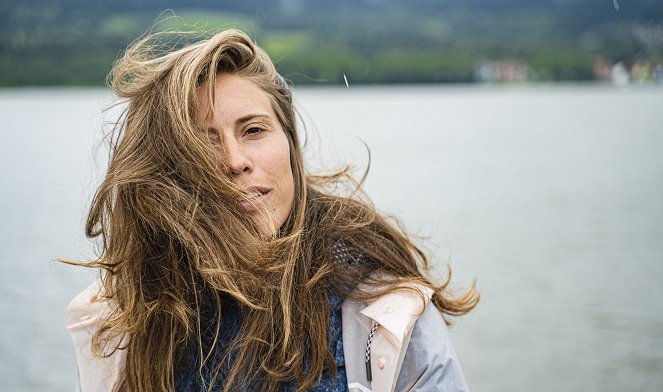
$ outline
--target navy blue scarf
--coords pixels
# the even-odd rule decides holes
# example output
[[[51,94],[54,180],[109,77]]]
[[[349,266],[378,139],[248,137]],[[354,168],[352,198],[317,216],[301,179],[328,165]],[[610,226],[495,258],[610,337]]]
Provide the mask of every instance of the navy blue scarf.
[[[196,343],[188,346],[176,370],[175,379],[176,392],[206,392],[211,382],[213,373],[238,332],[241,322],[239,309],[236,302],[228,296],[223,296],[222,301],[222,313],[220,331],[218,339],[214,342],[215,329],[214,318],[211,312],[203,312],[202,340],[204,347],[210,347],[213,343],[217,343],[212,355],[202,370],[202,376],[199,371],[200,359]],[[328,296],[330,308],[330,317],[328,333],[328,339],[330,351],[334,356],[337,372],[335,377],[329,369],[324,368],[320,384],[309,389],[309,391],[322,392],[342,392],[347,391],[347,381],[344,363],[341,310],[342,298],[330,290]],[[226,383],[225,381],[230,365],[222,368],[211,390],[216,391],[222,390]],[[298,384],[294,381],[280,384],[277,391],[284,392],[296,391]],[[255,391],[255,388],[249,386],[244,388],[234,388],[238,391]]]

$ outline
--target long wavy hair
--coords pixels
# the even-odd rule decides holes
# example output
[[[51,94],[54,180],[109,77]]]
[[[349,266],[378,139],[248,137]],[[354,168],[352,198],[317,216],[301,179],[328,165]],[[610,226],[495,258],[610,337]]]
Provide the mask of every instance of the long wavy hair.
[[[312,176],[305,172],[291,91],[266,54],[245,33],[229,29],[206,39],[165,51],[169,39],[159,33],[133,43],[114,65],[108,80],[114,92],[128,104],[117,124],[107,173],[93,200],[86,225],[87,236],[100,239],[99,259],[79,265],[102,269],[103,296],[114,304],[93,338],[93,352],[98,356],[110,355],[116,350],[126,350],[126,363],[116,390],[141,391],[173,391],[178,361],[187,346],[196,345],[202,364],[210,360],[212,348],[202,345],[203,307],[214,309],[215,325],[220,325],[222,302],[229,298],[236,302],[241,314],[241,331],[231,345],[234,354],[225,374],[226,392],[240,385],[257,385],[259,390],[274,391],[282,381],[296,380],[301,391],[320,381],[324,367],[336,371],[333,357],[328,348],[329,288],[337,290],[344,298],[367,300],[394,289],[404,282],[414,282],[434,288],[433,302],[443,315],[465,315],[480,299],[474,286],[457,298],[448,293],[449,278],[437,285],[428,280],[429,260],[400,227],[377,213],[370,203],[353,195],[337,195],[328,186],[347,177],[346,171],[330,176]],[[292,209],[284,225],[268,235],[237,205],[243,191],[235,184],[225,168],[226,163],[197,121],[202,94],[213,103],[215,80],[220,73],[244,77],[266,92],[288,138],[295,193]],[[340,242],[368,261],[351,266],[336,262],[331,249]],[[218,376],[222,364],[214,364]]]

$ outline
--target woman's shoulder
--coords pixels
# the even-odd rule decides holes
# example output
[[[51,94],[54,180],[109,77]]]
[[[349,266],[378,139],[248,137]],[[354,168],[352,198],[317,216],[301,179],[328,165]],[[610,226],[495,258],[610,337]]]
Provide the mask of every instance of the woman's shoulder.
[[[450,391],[467,391],[467,386],[457,357],[453,348],[445,320],[430,300],[433,290],[425,286],[414,284],[391,291],[368,304],[357,301],[345,301],[344,306],[344,346],[346,350],[346,365],[351,365],[347,372],[350,384],[371,387],[374,391],[392,390],[396,382],[396,390],[436,390],[441,386]],[[362,368],[368,336],[369,344],[371,348],[371,364],[373,380],[368,381],[364,372],[356,370]],[[370,332],[374,327],[375,336]]]
[[[92,349],[92,338],[104,319],[112,309],[112,302],[103,295],[101,280],[96,280],[72,299],[67,308],[67,328],[71,335],[74,344],[77,360],[79,379],[79,391],[111,391],[118,380],[125,358],[125,350],[117,350],[110,356],[95,356]]]
[[[104,298],[101,292],[102,288],[102,284],[101,280],[96,280],[74,297],[69,303],[66,310],[67,318],[67,328],[71,331],[83,329],[97,323],[109,310],[109,301]]]
[[[453,346],[446,323],[434,305],[430,304],[418,319],[412,331],[401,369],[399,373],[396,390],[441,390],[459,392],[465,392],[469,390],[459,361]]]

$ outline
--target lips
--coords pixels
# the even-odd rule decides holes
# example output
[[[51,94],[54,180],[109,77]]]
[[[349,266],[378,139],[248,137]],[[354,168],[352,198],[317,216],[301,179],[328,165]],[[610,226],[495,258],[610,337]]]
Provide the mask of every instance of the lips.
[[[257,210],[257,206],[261,203],[265,203],[267,199],[271,192],[270,188],[258,186],[248,187],[248,196],[238,200],[243,209],[248,212],[252,212]]]

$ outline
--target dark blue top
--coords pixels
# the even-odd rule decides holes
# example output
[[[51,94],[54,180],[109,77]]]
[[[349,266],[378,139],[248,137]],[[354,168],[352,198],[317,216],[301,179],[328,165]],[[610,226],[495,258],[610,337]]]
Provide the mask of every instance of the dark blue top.
[[[214,342],[215,328],[213,313],[209,311],[203,312],[202,316],[204,325],[201,326],[203,347],[209,347],[215,343],[216,347],[203,369],[202,376],[198,370],[200,361],[197,344],[191,344],[185,351],[184,356],[176,370],[175,379],[175,389],[179,392],[206,392],[211,382],[216,366],[221,362],[231,343],[237,334],[241,323],[240,312],[237,303],[231,298],[226,296],[222,298],[221,321],[218,339]],[[343,349],[342,328],[342,297],[330,290],[328,294],[330,309],[330,317],[328,333],[328,339],[330,350],[334,357],[337,370],[335,377],[328,368],[323,369],[321,383],[307,390],[314,392],[347,392],[347,382]],[[221,370],[211,390],[216,391],[222,390],[225,385],[225,379],[230,368],[229,364]],[[277,391],[284,392],[296,391],[298,384],[294,381],[280,384]],[[237,391],[255,391],[251,386],[234,388]]]

